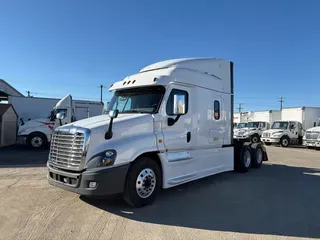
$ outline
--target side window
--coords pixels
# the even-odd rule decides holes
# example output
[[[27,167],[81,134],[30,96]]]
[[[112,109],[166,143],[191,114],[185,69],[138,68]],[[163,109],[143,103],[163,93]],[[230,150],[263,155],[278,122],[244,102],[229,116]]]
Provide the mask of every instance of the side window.
[[[261,122],[261,128],[265,128],[266,127],[265,122]]]
[[[219,120],[220,118],[220,102],[216,100],[214,102],[214,118],[215,120]]]
[[[183,115],[187,113],[188,111],[188,94],[186,91],[175,89],[174,88],[171,92],[167,102],[166,109],[167,116],[168,115],[170,116],[175,115]]]

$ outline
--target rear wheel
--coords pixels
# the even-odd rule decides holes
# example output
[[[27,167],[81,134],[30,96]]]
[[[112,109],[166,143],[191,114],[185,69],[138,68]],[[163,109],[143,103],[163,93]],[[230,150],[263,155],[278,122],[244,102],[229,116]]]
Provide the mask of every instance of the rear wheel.
[[[27,141],[29,146],[37,149],[45,147],[47,143],[47,140],[45,135],[41,133],[32,133],[28,136]]]
[[[242,150],[241,148],[240,158],[238,158],[236,163],[235,164],[235,170],[239,172],[247,172],[249,169],[252,163],[252,153],[250,147],[247,145],[243,145]]]
[[[123,199],[130,205],[134,207],[142,207],[151,204],[154,200],[156,196],[160,189],[162,180],[160,167],[158,165],[153,159],[147,157],[143,157],[134,162],[129,171],[127,176],[125,189]]]
[[[262,164],[264,157],[264,152],[262,148],[261,144],[257,143],[259,144],[252,144],[251,147],[253,152],[253,156],[252,167],[255,168],[260,168]]]
[[[280,140],[280,145],[283,147],[288,147],[290,142],[290,140],[288,136],[283,136]]]

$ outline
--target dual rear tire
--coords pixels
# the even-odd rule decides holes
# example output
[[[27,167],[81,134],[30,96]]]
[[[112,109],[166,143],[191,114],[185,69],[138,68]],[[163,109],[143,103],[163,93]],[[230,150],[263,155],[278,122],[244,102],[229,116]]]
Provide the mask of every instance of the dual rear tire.
[[[239,172],[248,172],[251,167],[254,168],[260,168],[264,159],[264,152],[261,144],[259,143],[256,143],[252,144],[244,144],[241,150],[240,154],[238,158],[235,158],[235,170]],[[236,151],[235,154],[237,154]]]

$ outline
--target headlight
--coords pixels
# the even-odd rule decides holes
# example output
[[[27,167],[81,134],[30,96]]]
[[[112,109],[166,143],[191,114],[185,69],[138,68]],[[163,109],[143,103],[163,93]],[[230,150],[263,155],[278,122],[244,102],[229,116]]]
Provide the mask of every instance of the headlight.
[[[271,136],[275,137],[279,137],[283,134],[280,133],[276,133]]]
[[[87,168],[91,168],[104,167],[113,165],[116,158],[116,151],[114,150],[106,150],[92,157],[88,162],[86,166]]]

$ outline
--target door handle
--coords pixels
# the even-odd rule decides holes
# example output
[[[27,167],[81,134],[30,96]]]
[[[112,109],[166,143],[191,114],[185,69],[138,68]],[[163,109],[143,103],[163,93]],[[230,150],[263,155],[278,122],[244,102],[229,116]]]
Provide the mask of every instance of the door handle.
[[[191,139],[191,132],[187,132],[187,143],[189,143]]]

